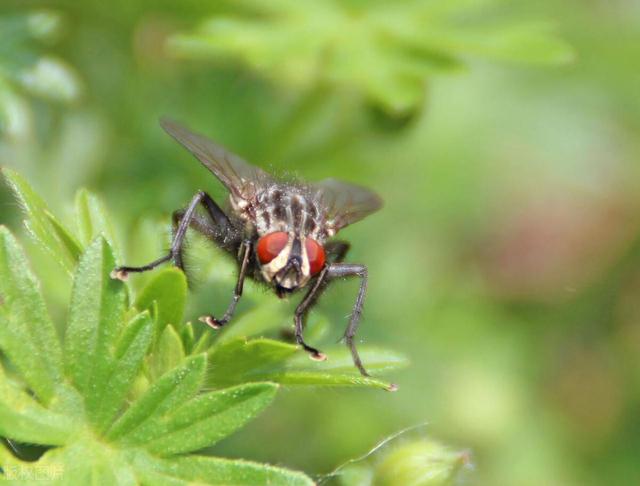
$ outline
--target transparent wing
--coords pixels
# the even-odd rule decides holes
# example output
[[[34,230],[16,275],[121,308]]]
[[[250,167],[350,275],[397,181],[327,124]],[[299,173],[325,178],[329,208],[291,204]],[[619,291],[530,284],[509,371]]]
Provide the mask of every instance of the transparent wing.
[[[381,208],[383,204],[382,199],[376,194],[366,188],[332,179],[326,179],[311,186],[315,192],[320,203],[325,209],[327,213],[327,219],[332,222],[336,231],[348,225],[356,222]]]
[[[165,131],[188,150],[224,184],[231,193],[237,197],[247,200],[252,198],[260,187],[264,187],[273,182],[272,178],[264,171],[250,164],[238,156],[228,151],[223,147],[201,135],[191,131],[173,120],[162,118],[159,123]]]

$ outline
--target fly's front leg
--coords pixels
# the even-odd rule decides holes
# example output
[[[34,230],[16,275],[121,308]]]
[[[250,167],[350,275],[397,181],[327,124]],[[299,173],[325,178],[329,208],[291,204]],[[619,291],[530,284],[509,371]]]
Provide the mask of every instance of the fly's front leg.
[[[304,341],[303,337],[304,321],[309,310],[317,300],[326,285],[328,270],[330,268],[325,266],[316,279],[313,285],[297,307],[294,316],[296,342],[303,347],[303,349],[309,353],[310,358],[318,361],[322,361],[326,360],[326,355],[315,348],[310,346]]]
[[[301,313],[301,325],[303,331],[306,324],[306,315],[312,306],[319,298],[327,287],[328,279],[320,273],[316,279],[317,287],[314,285],[301,302],[296,311],[296,313]],[[325,247],[328,262],[341,262],[345,257],[351,245],[345,241],[334,241],[326,244]],[[311,300],[306,299],[311,296]]]
[[[225,214],[205,192],[199,191],[193,198],[181,217],[173,238],[171,248],[167,255],[161,257],[146,265],[138,267],[123,266],[115,268],[111,273],[111,277],[120,280],[126,280],[130,273],[139,273],[151,270],[155,268],[161,264],[173,259],[180,268],[182,268],[182,261],[181,254],[186,232],[196,215],[195,212],[198,204],[203,204],[214,224],[224,231],[229,227],[229,220]]]
[[[356,348],[354,340],[360,321],[367,288],[368,274],[366,266],[360,264],[338,263],[333,263],[328,268],[328,277],[332,278],[357,276],[361,279],[359,291],[352,312],[349,323],[344,335],[345,342],[350,350],[354,363],[363,376],[370,376],[364,367]]]
[[[316,278],[313,285],[307,293],[296,309],[294,317],[296,342],[303,347],[304,350],[308,352],[310,357],[315,360],[322,361],[326,360],[326,355],[317,349],[306,344],[303,338],[303,332],[306,322],[306,317],[311,308],[317,301],[327,287],[330,266],[326,266]],[[325,249],[328,259],[332,262],[341,262],[345,257],[350,247],[350,243],[343,241],[334,241],[326,244]]]
[[[252,245],[250,241],[244,241],[241,245],[240,253],[242,259],[237,281],[233,295],[232,300],[222,318],[218,319],[211,315],[206,315],[199,318],[200,321],[205,323],[214,329],[218,329],[225,325],[232,317],[243,291],[243,284],[246,276],[249,260],[251,253]]]

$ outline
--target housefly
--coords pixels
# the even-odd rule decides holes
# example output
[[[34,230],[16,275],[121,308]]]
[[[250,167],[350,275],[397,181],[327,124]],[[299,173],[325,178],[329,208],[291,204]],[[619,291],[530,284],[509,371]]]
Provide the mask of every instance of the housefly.
[[[183,245],[188,227],[198,231],[236,259],[239,267],[237,281],[227,310],[219,319],[209,314],[199,319],[216,330],[230,322],[243,291],[243,283],[246,277],[267,283],[281,298],[304,288],[308,289],[295,311],[294,320],[296,341],[315,360],[326,360],[326,355],[304,341],[303,332],[306,315],[330,282],[338,278],[354,276],[360,278],[360,285],[344,338],[356,366],[362,375],[369,376],[359,357],[354,340],[361,317],[367,286],[367,266],[342,262],[351,246],[348,242],[331,239],[343,228],[378,210],[382,205],[381,198],[365,188],[331,179],[315,183],[281,181],[203,136],[192,132],[174,121],[163,119],[160,123],[164,130],[191,153],[220,180],[230,193],[224,211],[205,191],[198,191],[186,208],[173,213],[173,238],[169,253],[146,265],[138,267],[122,266],[113,270],[112,277],[125,281],[129,273],[148,271],[169,260],[183,270]],[[196,210],[201,206],[202,214]]]

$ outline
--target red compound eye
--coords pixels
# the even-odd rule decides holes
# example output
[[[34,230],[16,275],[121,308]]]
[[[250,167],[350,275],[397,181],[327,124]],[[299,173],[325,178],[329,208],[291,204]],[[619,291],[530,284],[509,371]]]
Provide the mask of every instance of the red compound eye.
[[[267,264],[270,262],[284,249],[288,242],[289,237],[286,232],[274,232],[261,237],[258,241],[256,251],[261,264]]]
[[[325,263],[325,252],[323,247],[318,242],[308,237],[305,241],[307,256],[309,261],[310,269],[310,273],[314,275],[321,271]]]

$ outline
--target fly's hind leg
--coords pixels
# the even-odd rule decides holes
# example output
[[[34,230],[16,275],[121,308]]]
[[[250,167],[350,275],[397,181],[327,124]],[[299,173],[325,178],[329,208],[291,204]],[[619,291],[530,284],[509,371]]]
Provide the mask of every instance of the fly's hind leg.
[[[112,278],[122,280],[126,280],[130,273],[139,273],[151,270],[163,263],[172,260],[181,268],[183,267],[182,256],[182,250],[186,233],[187,230],[197,216],[195,212],[198,205],[202,204],[211,220],[221,231],[227,230],[230,226],[229,220],[225,214],[213,200],[209,195],[202,191],[198,191],[180,217],[172,242],[171,248],[167,254],[145,265],[137,267],[127,266],[116,267],[111,273]],[[174,225],[176,221],[176,216],[174,213]],[[180,215],[181,211],[176,214]]]
[[[221,235],[219,227],[208,218],[199,214],[193,214],[190,223],[190,228],[196,231],[207,238],[214,241],[219,241]],[[184,217],[186,210],[182,209],[174,212],[172,215],[173,226],[172,231],[173,231],[172,235],[176,235],[180,223]],[[185,271],[183,258],[184,248],[184,243],[179,251],[173,256],[174,264],[182,270]]]

